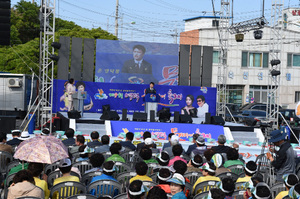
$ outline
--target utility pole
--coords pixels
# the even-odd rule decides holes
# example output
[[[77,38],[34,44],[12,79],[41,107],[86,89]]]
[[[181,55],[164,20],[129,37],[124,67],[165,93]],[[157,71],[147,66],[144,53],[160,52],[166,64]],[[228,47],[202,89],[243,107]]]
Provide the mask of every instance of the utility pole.
[[[119,0],[116,0],[116,8],[115,23],[115,36],[118,37],[118,21],[119,15],[118,17],[119,12],[118,14],[119,10]]]

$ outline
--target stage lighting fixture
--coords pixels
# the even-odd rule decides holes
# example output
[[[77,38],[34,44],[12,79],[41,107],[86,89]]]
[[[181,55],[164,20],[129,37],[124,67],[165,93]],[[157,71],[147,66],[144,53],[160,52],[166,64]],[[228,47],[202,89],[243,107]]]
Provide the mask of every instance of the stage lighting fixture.
[[[282,73],[278,70],[273,69],[271,72],[271,74],[273,77],[276,76],[280,75]]]
[[[254,38],[257,39],[261,39],[263,35],[263,31],[261,30],[256,30],[252,33],[254,34]]]
[[[278,60],[271,60],[270,64],[271,62],[271,66],[277,65],[281,63],[281,61],[277,59]]]
[[[57,42],[53,42],[52,41],[51,46],[56,49],[60,49],[61,45],[61,44]]]
[[[170,108],[168,108],[164,107],[164,109],[163,107],[159,114],[159,121],[162,122],[169,122],[170,120],[171,115],[170,110]]]
[[[55,61],[58,61],[59,60],[59,56],[52,54],[51,55],[50,53],[49,58]]]
[[[243,42],[244,36],[244,34],[240,33],[239,33],[235,35],[235,38],[236,42]]]

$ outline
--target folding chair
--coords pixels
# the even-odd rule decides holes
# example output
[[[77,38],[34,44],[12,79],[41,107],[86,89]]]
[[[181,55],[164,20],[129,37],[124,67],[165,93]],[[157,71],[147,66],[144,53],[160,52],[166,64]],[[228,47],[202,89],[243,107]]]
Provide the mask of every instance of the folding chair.
[[[88,184],[87,191],[89,193],[91,193],[97,197],[99,197],[105,195],[109,195],[113,197],[116,196],[121,193],[122,189],[122,184],[113,180],[99,180],[94,182],[89,185]]]
[[[148,188],[150,189],[154,186],[159,185],[157,183],[150,181],[143,181],[143,185]]]
[[[0,151],[0,171],[2,175],[2,176],[6,177],[4,176],[7,170],[7,165],[14,160],[13,159],[13,158],[12,154],[9,153],[5,151]]]
[[[203,182],[202,182],[196,185],[194,192],[194,195],[200,193],[209,191],[210,189],[216,187],[216,183],[220,181],[205,181]]]
[[[44,173],[47,175],[54,171],[58,168],[59,164],[59,161],[55,162],[56,163],[46,165],[44,169]]]
[[[6,174],[8,174],[12,168],[13,168],[19,165],[20,163],[20,161],[19,160],[15,160],[11,162],[7,165],[6,172]]]
[[[198,194],[193,197],[193,199],[201,199],[208,195],[209,191],[205,191],[207,192],[203,192]]]
[[[127,193],[123,193],[121,194],[120,194],[114,197],[113,199],[128,199],[128,197]]]
[[[89,194],[78,194],[80,195],[76,195],[68,197],[67,199],[97,199],[97,197]]]
[[[54,171],[52,172],[48,175],[47,182],[49,190],[53,185],[55,179],[61,177],[62,175],[63,174],[59,171]],[[76,173],[71,171],[70,175],[75,176],[77,176],[80,180],[80,176]]]
[[[154,182],[158,183],[158,180],[157,173],[154,173],[149,176],[152,180]]]
[[[115,179],[117,175],[124,172],[130,172],[131,170],[130,164],[129,166],[128,164],[121,162],[115,162],[115,165],[117,169],[114,173],[114,175]]]
[[[124,158],[125,162],[130,163],[128,162],[132,161],[132,157],[135,155],[135,151],[127,151],[120,154],[120,156]]]
[[[82,176],[85,172],[86,171],[93,168],[93,166],[87,161],[79,161],[81,162],[77,162],[72,165],[72,167],[77,167],[81,173]]]
[[[246,190],[237,190],[236,192],[235,190],[232,196],[236,199],[243,199],[243,195]]]
[[[243,185],[245,185],[245,182],[237,182],[239,183],[235,183],[235,187],[236,191],[246,190],[247,188]]]
[[[147,163],[148,169],[147,176],[150,176],[153,172],[153,170],[159,167],[159,164],[153,163],[149,163],[148,165]]]
[[[76,152],[72,154],[72,163],[75,163],[77,158],[81,157],[80,156],[80,153],[82,152]]]
[[[89,185],[93,177],[98,176],[99,176],[103,173],[99,171],[94,171],[96,172],[90,172],[83,175],[81,179],[81,183],[85,184],[86,186]]]
[[[184,153],[185,154],[181,154],[180,157],[184,159],[188,162],[189,162],[191,158],[190,159],[190,155],[189,157],[188,155]]]
[[[120,173],[116,178],[116,180],[122,184],[122,191],[125,192],[127,187],[129,186],[129,182],[131,178],[137,175],[136,172],[123,172],[125,173]]]
[[[270,188],[273,198],[275,198],[281,191],[285,191],[286,189],[285,184],[283,183],[278,183],[274,185]]]
[[[79,182],[62,182],[58,184],[57,184],[50,189],[50,198],[53,198],[53,195],[57,196],[60,199],[65,199],[71,196],[72,196],[80,194],[85,194],[86,192],[86,186]]]
[[[110,151],[102,153],[102,155],[103,155],[105,160],[112,155]]]
[[[217,177],[219,177],[222,181],[222,179],[230,177],[228,178],[230,178],[234,181],[235,181],[240,177],[236,174],[231,172],[225,172],[223,173],[222,173],[216,176]]]
[[[191,183],[186,182],[185,185],[184,193],[188,196],[189,199],[189,196],[192,196],[193,186]]]
[[[242,165],[232,165],[226,168],[230,169],[231,172],[236,174],[239,175],[242,173],[244,173],[244,166]]]
[[[194,184],[197,180],[199,177],[203,176],[202,172],[188,172],[190,173],[185,173],[184,176],[185,178],[189,179],[191,184]]]

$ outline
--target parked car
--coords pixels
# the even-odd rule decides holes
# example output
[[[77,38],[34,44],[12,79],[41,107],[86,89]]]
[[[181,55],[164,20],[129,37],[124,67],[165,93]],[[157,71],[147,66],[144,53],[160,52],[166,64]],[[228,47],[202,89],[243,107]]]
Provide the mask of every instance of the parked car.
[[[235,115],[234,116],[237,122],[238,121],[239,123],[243,123],[247,120],[249,121],[253,121],[255,120],[257,122],[266,121],[266,111],[258,110],[253,110],[249,109],[247,110],[243,110],[241,114]]]
[[[292,123],[290,124],[300,125],[300,118],[296,116],[295,111],[295,109],[280,109],[280,111],[279,111],[284,117],[287,121],[288,122]],[[279,114],[278,118],[279,124],[282,124],[283,120],[281,116]]]
[[[250,109],[257,110],[267,111],[267,104],[263,103],[248,103],[246,104],[241,107],[240,106],[240,111],[246,110]],[[275,107],[272,103],[271,107],[273,111],[275,108]],[[279,106],[279,110],[280,109],[283,107]]]

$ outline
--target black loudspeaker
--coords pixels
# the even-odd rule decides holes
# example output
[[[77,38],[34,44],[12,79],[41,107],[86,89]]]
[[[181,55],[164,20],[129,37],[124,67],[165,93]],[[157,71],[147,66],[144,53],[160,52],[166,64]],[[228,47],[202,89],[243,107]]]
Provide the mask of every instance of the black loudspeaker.
[[[211,124],[224,126],[225,122],[223,118],[220,116],[212,116],[211,119]]]
[[[110,111],[106,113],[101,116],[100,119],[105,120],[119,120],[120,118],[117,112],[115,111]]]
[[[1,132],[7,133],[5,134],[11,133],[11,130],[15,130],[16,128],[16,116],[0,116],[0,120]]]
[[[133,114],[133,121],[147,121],[147,113],[135,112]]]
[[[77,119],[81,118],[80,112],[75,110],[72,110],[68,112],[68,118],[71,119]]]
[[[10,45],[10,13],[11,9],[10,0],[0,0],[0,45]]]
[[[191,116],[189,115],[180,115],[180,123],[192,123],[193,121]]]
[[[122,121],[128,121],[127,114],[127,109],[122,109]]]
[[[150,110],[150,122],[155,122],[155,111],[154,110]]]
[[[107,105],[103,105],[102,108],[102,112],[103,110],[101,117],[100,118],[101,120],[108,120],[107,117],[108,119],[108,115],[110,110],[110,105],[109,104]]]
[[[180,115],[179,111],[175,111],[174,114],[174,123],[179,123],[180,121]]]
[[[205,112],[205,124],[211,124],[211,113],[207,112],[206,114]]]

